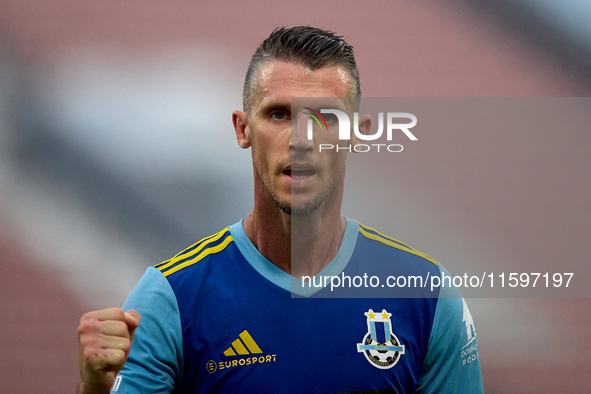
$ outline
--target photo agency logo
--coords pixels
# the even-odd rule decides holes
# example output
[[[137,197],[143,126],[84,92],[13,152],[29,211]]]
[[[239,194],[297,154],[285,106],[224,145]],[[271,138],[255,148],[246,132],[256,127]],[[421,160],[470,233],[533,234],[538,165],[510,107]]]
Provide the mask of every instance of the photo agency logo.
[[[310,107],[301,107],[309,112],[302,112],[308,116],[306,137],[309,141],[313,141],[315,124],[316,124],[321,133],[330,131],[329,125],[338,122],[338,141],[352,141],[351,130],[359,143],[347,143],[343,145],[337,143],[327,143],[323,140],[318,146],[319,152],[328,151],[337,151],[346,150],[350,152],[366,153],[371,151],[378,152],[390,152],[395,153],[403,151],[403,145],[391,142],[396,134],[401,131],[410,141],[417,141],[416,136],[409,130],[417,125],[417,117],[411,113],[403,112],[385,112],[379,112],[377,117],[378,125],[377,131],[373,133],[369,130],[360,131],[360,121],[359,112],[353,112],[353,120],[352,125],[349,115],[342,110],[322,108],[318,111]],[[385,129],[387,143],[379,143],[378,141],[384,134]]]

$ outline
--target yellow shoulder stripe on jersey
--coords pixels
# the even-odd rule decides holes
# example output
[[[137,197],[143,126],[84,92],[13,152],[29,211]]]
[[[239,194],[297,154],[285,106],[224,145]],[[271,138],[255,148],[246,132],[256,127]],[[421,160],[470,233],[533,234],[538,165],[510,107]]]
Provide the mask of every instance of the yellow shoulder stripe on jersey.
[[[196,242],[192,245],[187,248],[182,250],[175,255],[171,258],[160,263],[154,265],[154,267],[160,269],[165,263],[169,268],[171,264],[167,264],[178,257],[186,255],[185,254],[186,252],[187,256],[189,256],[189,252],[193,251],[199,244],[209,239],[214,237],[220,233],[215,233]]]
[[[400,241],[390,237],[368,226],[359,223],[360,227],[362,227],[367,230],[371,231],[377,234],[402,246],[410,249],[417,250],[410,246]]]
[[[164,276],[168,276],[182,269],[194,264],[198,262],[207,256],[211,254],[217,253],[223,250],[229,243],[233,241],[233,237],[230,235],[225,238],[223,242],[218,245],[208,248],[204,250],[198,255],[194,258],[190,260],[173,267],[167,271],[162,273]]]
[[[158,267],[163,265],[169,263],[171,259],[167,260],[166,260],[160,263],[154,265],[154,267],[158,268]]]
[[[375,240],[384,244],[398,249],[409,253],[423,258],[438,266],[438,264],[436,260],[426,254],[416,250],[404,244],[389,237],[385,236],[369,227],[360,224],[359,230],[361,234],[370,239]],[[378,234],[374,234],[367,231],[365,229],[376,232]]]
[[[153,266],[157,268],[165,264],[178,257],[183,256],[186,254],[189,256],[189,252],[193,251],[197,246],[203,242],[208,240],[218,235],[220,233],[219,232],[204,238],[200,240],[194,244],[178,253],[172,258],[160,263]],[[220,232],[224,232],[230,229],[225,229]]]
[[[205,238],[201,240],[192,246],[186,249],[178,254],[174,257],[155,266],[157,268],[162,271],[168,268],[178,262],[185,259],[198,254],[205,246],[220,239],[225,233],[229,231],[228,226],[225,229],[211,236]],[[198,245],[198,247],[194,247]]]

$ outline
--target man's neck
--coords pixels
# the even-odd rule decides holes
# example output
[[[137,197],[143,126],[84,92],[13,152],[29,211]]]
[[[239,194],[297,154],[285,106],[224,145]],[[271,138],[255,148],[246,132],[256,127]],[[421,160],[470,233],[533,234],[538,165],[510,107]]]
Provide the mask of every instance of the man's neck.
[[[278,209],[273,201],[270,208],[268,202],[256,202],[253,211],[243,220],[243,226],[246,234],[261,254],[279,268],[297,278],[315,275],[328,265],[337,254],[343,239],[346,226],[346,220],[340,213],[340,204],[325,204],[314,212],[307,215],[290,215]]]

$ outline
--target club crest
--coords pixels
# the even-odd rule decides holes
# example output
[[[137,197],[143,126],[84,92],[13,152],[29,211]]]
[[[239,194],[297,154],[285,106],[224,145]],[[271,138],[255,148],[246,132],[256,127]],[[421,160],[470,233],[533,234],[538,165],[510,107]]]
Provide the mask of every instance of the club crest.
[[[357,344],[358,353],[363,353],[367,360],[375,367],[381,369],[388,369],[393,367],[399,360],[401,355],[405,354],[405,347],[391,331],[391,322],[390,317],[392,314],[383,309],[381,313],[375,313],[371,308],[368,312],[364,313],[367,317],[368,332],[365,336],[362,343]]]

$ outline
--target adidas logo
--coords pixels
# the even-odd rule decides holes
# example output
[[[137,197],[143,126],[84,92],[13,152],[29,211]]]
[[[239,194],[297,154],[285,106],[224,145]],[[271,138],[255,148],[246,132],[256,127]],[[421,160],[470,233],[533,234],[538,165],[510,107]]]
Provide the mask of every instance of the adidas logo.
[[[263,353],[257,344],[250,335],[246,329],[240,335],[239,333],[239,338],[232,342],[232,345],[228,349],[224,351],[224,355],[227,356],[246,355],[251,354],[259,354]]]
[[[218,370],[230,369],[228,368],[250,365],[268,363],[276,361],[276,354],[271,354],[263,355],[263,352],[246,329],[244,330],[237,339],[232,342],[230,347],[223,352],[224,356],[229,357],[236,357],[231,360],[216,362],[210,359],[206,364],[206,368],[210,374]],[[245,355],[251,356],[239,358],[235,356],[247,356]]]

